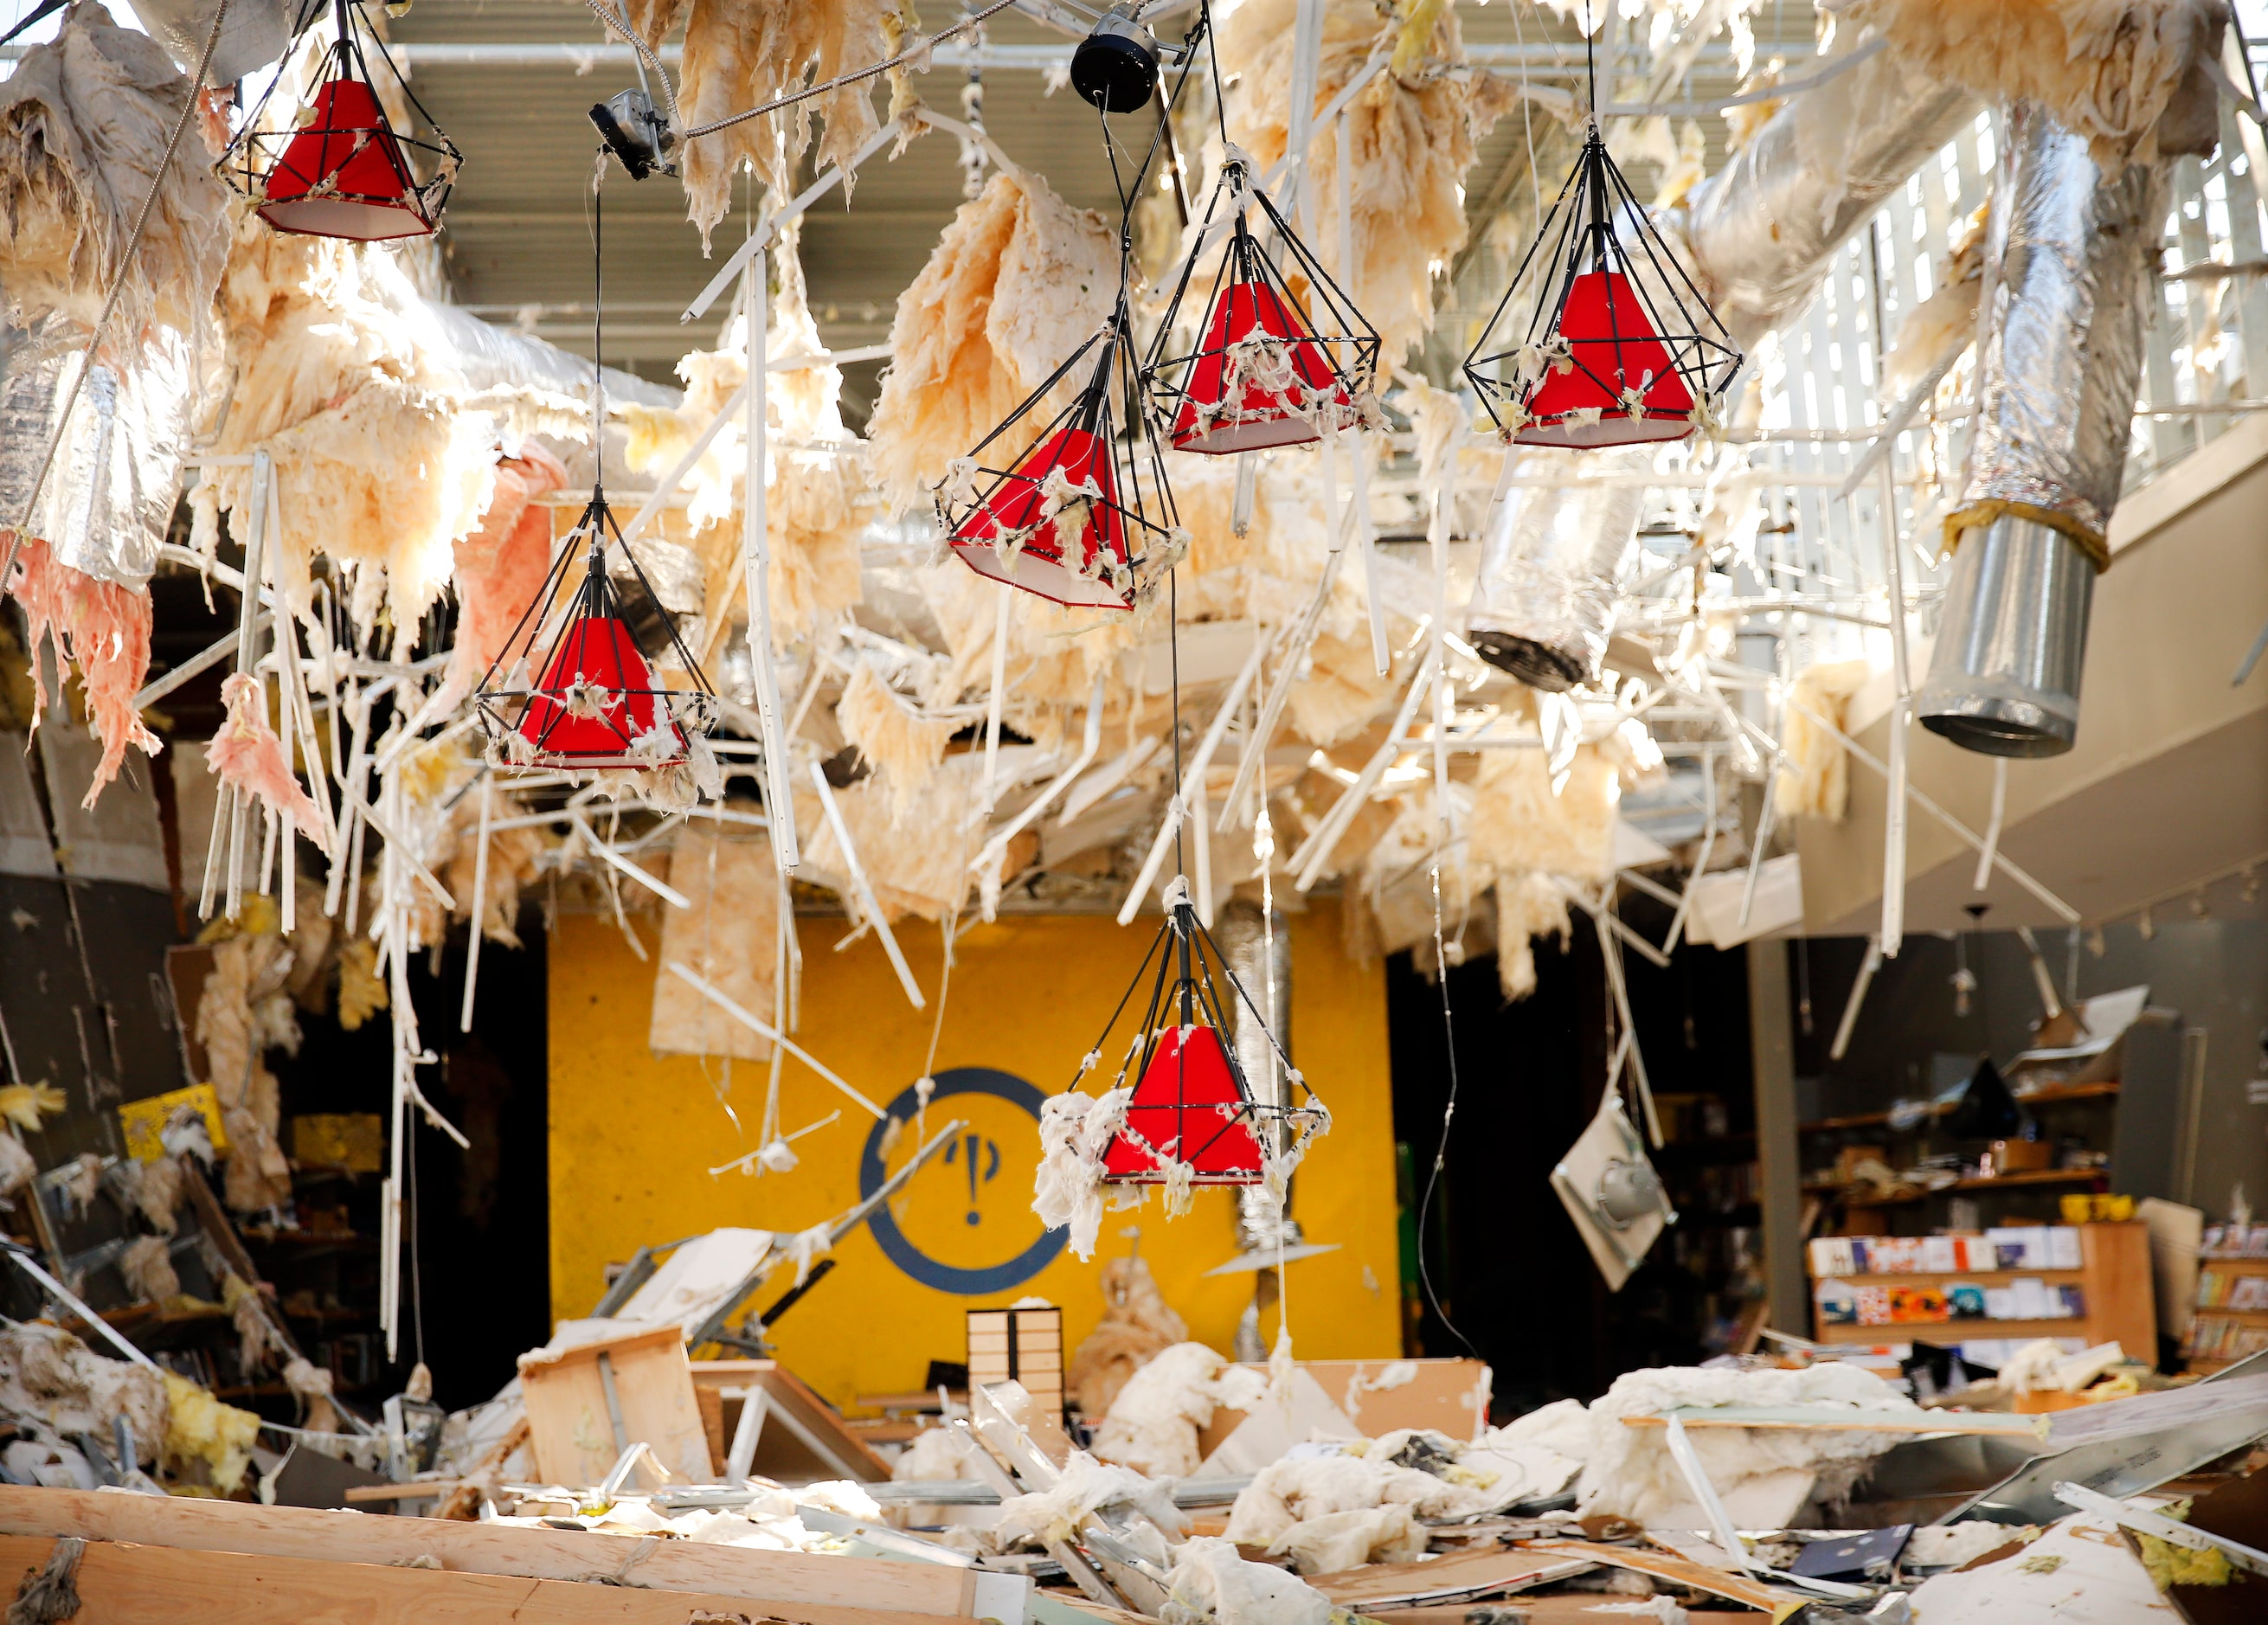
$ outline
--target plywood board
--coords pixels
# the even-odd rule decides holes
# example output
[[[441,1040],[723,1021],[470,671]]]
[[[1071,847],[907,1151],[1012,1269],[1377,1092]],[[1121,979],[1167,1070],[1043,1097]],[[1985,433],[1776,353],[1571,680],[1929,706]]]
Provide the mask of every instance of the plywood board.
[[[627,1443],[644,1442],[666,1470],[689,1482],[708,1480],[711,1462],[680,1327],[669,1326],[552,1352],[538,1351],[521,1357],[519,1367],[538,1475],[549,1482],[573,1487],[594,1485],[606,1478]],[[612,1400],[602,1360],[611,1370]]]
[[[1401,1428],[1429,1428],[1460,1441],[1470,1440],[1485,1429],[1491,1393],[1491,1368],[1478,1360],[1441,1358],[1406,1360],[1334,1360],[1298,1362],[1300,1369],[1312,1375],[1326,1396],[1365,1436],[1375,1438]],[[1200,1458],[1211,1454],[1244,1419],[1243,1412],[1223,1408],[1199,1437]]]
[[[1366,1614],[1378,1608],[1460,1603],[1506,1594],[1584,1573],[1597,1564],[1594,1558],[1509,1548],[1450,1554],[1422,1562],[1372,1565],[1310,1578],[1310,1583],[1336,1606]]]
[[[1705,1592],[1768,1614],[1772,1625],[1778,1625],[1808,1606],[1812,1599],[1807,1595],[1773,1586],[1668,1553],[1644,1548],[1572,1540],[1526,1543],[1521,1549],[1532,1553],[1550,1553],[1587,1557],[1595,1562],[1626,1569],[1675,1585]]]
[[[847,1625],[852,1615],[891,1614],[895,1625],[917,1625],[905,1616],[968,1616],[971,1593],[963,1570],[942,1566],[473,1522],[392,1517],[194,1499],[0,1485],[0,1536],[51,1538],[67,1535],[99,1541],[389,1567],[431,1559],[452,1572],[620,1585],[634,1577],[638,1585],[760,1601],[766,1614],[806,1625]]]
[[[890,1467],[850,1430],[835,1408],[777,1362],[767,1360],[694,1361],[690,1369],[696,1387],[728,1388],[762,1387],[767,1397],[768,1410],[752,1472],[784,1482],[848,1478],[865,1482],[887,1482]],[[720,1408],[719,1436],[728,1444],[738,1423],[739,1401],[727,1400]]]
[[[738,1624],[760,1615],[746,1599],[636,1585],[617,1585],[129,1544],[90,1542],[77,1568],[77,1619],[106,1625],[692,1625],[696,1621]],[[56,1544],[49,1538],[0,1535],[0,1573],[23,1574],[43,1567]],[[862,1625],[904,1617],[842,1609],[833,1625]]]

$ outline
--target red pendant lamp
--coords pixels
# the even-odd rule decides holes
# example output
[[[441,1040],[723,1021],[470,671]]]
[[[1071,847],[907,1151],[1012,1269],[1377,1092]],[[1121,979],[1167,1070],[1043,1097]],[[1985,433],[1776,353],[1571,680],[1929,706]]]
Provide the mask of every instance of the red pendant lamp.
[[[1507,444],[1594,448],[1682,440],[1719,420],[1723,397],[1742,361],[1739,349],[1613,165],[1594,121],[1577,164],[1462,370]]]
[[[1135,1077],[1120,1127],[1101,1153],[1102,1180],[1111,1184],[1255,1186],[1265,1182],[1270,1150],[1296,1153],[1329,1126],[1329,1116],[1270,1033],[1267,1041],[1302,1101],[1298,1106],[1256,1099],[1230,1041],[1230,1020],[1240,1008],[1256,1022],[1260,1013],[1197,915],[1184,881],[1175,880],[1167,891],[1166,919],[1125,998],[1094,1048],[1099,1055],[1113,1042],[1113,1031],[1156,960],[1137,1033],[1128,1045],[1116,1086]]]
[[[1067,607],[1130,610],[1158,582],[1178,549],[1178,526],[1154,430],[1137,398],[1141,380],[1131,348],[1130,312],[1123,290],[1115,316],[953,470],[936,496],[939,517],[953,551],[979,574]],[[1071,378],[1084,380],[1061,410],[1047,412],[1059,386]]]
[[[1167,308],[1147,374],[1152,393],[1167,419],[1169,442],[1175,449],[1219,456],[1314,442],[1325,434],[1375,423],[1374,381],[1380,339],[1250,180],[1245,159],[1233,156],[1224,166],[1201,232]],[[1204,325],[1195,349],[1174,353],[1169,346],[1209,244],[1226,228],[1228,239],[1207,289]],[[1248,217],[1256,207],[1278,251],[1273,257],[1255,236]]]
[[[323,59],[316,88],[298,121],[289,129],[269,129],[261,115],[268,103],[264,95],[220,163],[222,171],[269,224],[283,232],[362,241],[425,237],[437,231],[461,156],[411,94],[380,40],[361,13],[362,0],[333,0],[337,38]],[[394,130],[384,109],[370,66],[373,55],[434,136],[429,142]],[[428,180],[417,178],[420,165],[431,172]]]
[[[534,601],[473,697],[484,727],[504,761],[518,767],[571,772],[669,768],[688,761],[691,732],[706,733],[712,724],[714,695],[620,533],[601,492],[596,491]],[[637,629],[666,628],[660,640],[649,629],[646,639],[674,653],[691,686],[674,688],[658,682]],[[571,593],[565,584],[580,552],[584,577]],[[613,558],[628,566],[619,587],[609,567]]]

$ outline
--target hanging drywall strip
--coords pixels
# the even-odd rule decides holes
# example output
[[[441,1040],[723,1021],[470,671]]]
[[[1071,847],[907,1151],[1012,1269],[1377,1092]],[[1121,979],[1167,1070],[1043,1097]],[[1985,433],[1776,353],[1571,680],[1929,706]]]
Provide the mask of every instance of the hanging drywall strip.
[[[1187,779],[1201,781],[1235,715],[1241,707],[1271,640],[1256,631],[1253,647],[1229,688],[1184,772]],[[1166,853],[1187,811],[1186,800],[1177,797],[1170,802],[1138,878],[1122,904],[1116,918],[1122,926],[1130,923],[1158,875]]]
[[[469,935],[460,1011],[460,1033],[472,1033],[475,992],[483,930],[493,811],[493,776],[482,768],[478,790],[480,801],[473,893],[469,916]]]
[[[744,273],[743,307],[746,313],[746,353],[751,386],[744,388],[744,474],[742,557],[748,612],[747,638],[763,748],[767,814],[773,820],[770,846],[781,872],[792,873],[800,864],[793,807],[792,765],[788,738],[781,724],[781,710],[773,650],[766,480],[768,419],[766,392],[755,383],[762,378],[770,317],[767,255],[760,252],[750,256]]]
[[[886,1118],[887,1112],[770,1024],[763,1022],[702,976],[676,960],[666,964],[666,968],[688,984],[737,1022],[796,1057],[879,1121]]]
[[[840,849],[850,881],[855,901],[864,924],[870,924],[879,938],[905,993],[915,1008],[924,1008],[925,1002],[873,893],[831,786],[826,777],[821,763],[811,763],[812,775],[829,829]]]
[[[1037,818],[1087,768],[1099,751],[1107,667],[1095,673],[1087,706],[1081,748],[1075,760],[1016,816],[993,834],[967,867],[979,877],[983,917],[989,921],[994,917],[999,892],[998,869],[1010,842]]]
[[[1430,659],[1419,665],[1384,742],[1367,761],[1353,784],[1350,785],[1293,854],[1290,862],[1296,888],[1305,893],[1321,879],[1322,868],[1399,751],[1398,745],[1418,706],[1435,688],[1440,667]]]

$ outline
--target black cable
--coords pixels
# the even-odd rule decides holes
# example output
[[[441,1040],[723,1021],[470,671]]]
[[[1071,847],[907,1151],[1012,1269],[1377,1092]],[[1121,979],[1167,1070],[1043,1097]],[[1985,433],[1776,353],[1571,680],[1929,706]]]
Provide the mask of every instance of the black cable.
[[[1448,966],[1443,940],[1439,855],[1432,869],[1433,934],[1443,1019],[1449,1085],[1439,1139],[1417,1218],[1416,1255],[1421,1287],[1437,1319],[1474,1358],[1482,1357],[1473,1343],[1454,1323],[1440,1302],[1426,1264],[1426,1223],[1432,1202],[1445,1166],[1447,1148],[1456,1107],[1459,1085]]]

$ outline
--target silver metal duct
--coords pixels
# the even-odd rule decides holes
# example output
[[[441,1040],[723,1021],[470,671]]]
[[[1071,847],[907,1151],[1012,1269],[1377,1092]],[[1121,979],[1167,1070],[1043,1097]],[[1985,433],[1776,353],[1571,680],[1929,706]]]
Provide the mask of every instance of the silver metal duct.
[[[124,374],[97,363],[80,392],[26,529],[49,543],[55,559],[106,583],[137,587],[149,581],[172,517],[192,416],[191,358],[187,342],[170,329],[159,327]],[[8,328],[0,338],[0,524],[17,525],[83,357],[77,329],[40,324],[31,329]]]
[[[1484,658],[1536,689],[1557,692],[1595,679],[1606,648],[1616,573],[1638,524],[1645,491],[1637,483],[1591,483],[1557,488],[1513,488],[1491,516],[1467,619],[1468,638]],[[1651,467],[1650,449],[1642,447],[1620,453],[1525,448],[1511,452],[1515,476],[1528,478],[1637,473]]]
[[[2093,573],[2108,563],[2107,529],[2120,493],[2141,368],[2163,207],[2164,166],[2135,165],[2105,176],[2081,136],[2066,131],[2038,107],[2018,103],[2010,112],[2008,207],[1996,210],[1990,241],[1995,305],[1980,366],[1980,404],[1969,477],[1945,532],[1956,554],[1930,672],[1916,699],[1921,723],[1967,749],[2014,758],[2058,754],[2074,743]]]
[[[591,362],[544,340],[488,322],[462,308],[431,300],[420,300],[414,313],[423,318],[435,347],[452,361],[474,390],[511,386],[543,389],[587,401],[593,376]],[[674,408],[682,401],[681,390],[650,382],[609,366],[602,370],[608,399]]]
[[[1822,88],[1793,99],[1722,169],[1698,186],[1689,205],[1660,221],[1666,232],[1682,240],[1690,266],[1734,340],[1747,349],[1809,301],[1834,254],[1915,169],[1975,117],[1979,105],[1971,94],[1909,69],[1896,52],[1878,51]],[[1483,561],[1468,614],[1468,636],[1487,658],[1534,688],[1560,691],[1595,676],[1615,596],[1615,571],[1638,526],[1641,491],[1580,489],[1514,490],[1491,518]],[[1574,471],[1576,465],[1538,462],[1541,453],[1520,451],[1520,473]],[[1587,471],[1605,468],[1605,460],[1580,453]]]
[[[1263,929],[1263,911],[1256,903],[1233,899],[1223,907],[1214,935],[1231,973],[1267,1018],[1267,1026],[1289,1054],[1292,966],[1287,923],[1279,911],[1273,919],[1272,932]],[[1235,1058],[1256,1099],[1264,1105],[1291,1106],[1292,1088],[1262,1025],[1240,1001],[1231,1017]],[[1303,1238],[1296,1221],[1289,1217],[1289,1192],[1280,1210],[1264,1187],[1241,1187],[1237,1189],[1236,1244],[1241,1254],[1300,1244]],[[1273,1121],[1261,1125],[1270,1152],[1283,1149],[1272,1136]],[[1225,1001],[1235,997],[1226,987],[1219,990]]]
[[[1719,319],[1745,349],[1808,302],[1834,254],[1915,171],[1977,116],[1981,104],[1968,91],[1931,77],[1895,49],[1878,51],[1819,89],[1794,98],[1719,171],[1697,186],[1688,205],[1663,223],[1681,227],[1694,268]]]

